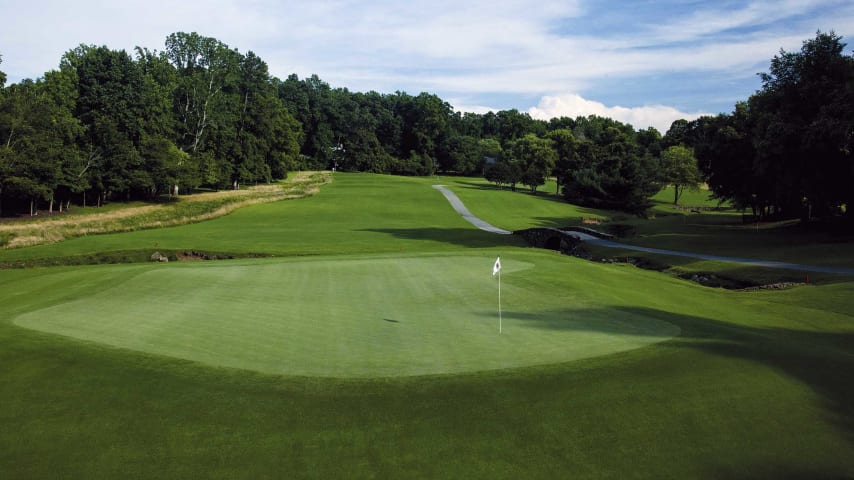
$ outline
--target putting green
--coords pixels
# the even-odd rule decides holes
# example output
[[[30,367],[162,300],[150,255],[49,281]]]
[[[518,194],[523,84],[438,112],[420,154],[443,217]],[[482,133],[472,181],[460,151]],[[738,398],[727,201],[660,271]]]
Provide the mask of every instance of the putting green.
[[[499,334],[498,279],[490,274],[494,258],[480,255],[386,256],[273,260],[218,263],[94,268],[92,276],[105,268],[127,268],[126,280],[89,296],[20,315],[14,322],[20,326],[94,342],[213,365],[288,375],[335,377],[375,377],[457,373],[565,362],[637,348],[676,336],[680,329],[667,322],[612,308],[590,296],[562,296],[537,281],[537,261],[552,261],[537,255],[502,260],[503,333]]]

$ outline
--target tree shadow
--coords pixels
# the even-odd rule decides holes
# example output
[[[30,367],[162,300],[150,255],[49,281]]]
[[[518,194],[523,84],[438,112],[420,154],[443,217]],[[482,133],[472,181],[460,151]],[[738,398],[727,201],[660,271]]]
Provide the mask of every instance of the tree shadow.
[[[850,440],[854,441],[854,333],[840,333],[818,332],[780,328],[763,328],[740,325],[707,318],[685,315],[642,307],[615,307],[620,311],[634,315],[642,315],[668,322],[679,327],[682,332],[680,336],[668,341],[667,345],[701,350],[705,352],[752,361],[772,368],[810,387],[823,401],[830,420],[844,431]]]
[[[469,181],[454,181],[452,186],[460,186],[461,188],[468,189],[488,191],[501,191],[510,193],[523,194],[545,199],[551,200],[563,203],[568,203],[560,197],[554,191],[548,190],[542,190],[538,189],[536,193],[530,191],[530,190],[527,186],[519,184],[515,191],[508,187],[498,187],[493,184],[485,184]]]
[[[679,329],[675,324],[648,316],[638,315],[633,314],[627,318],[623,315],[614,315],[614,309],[608,308],[584,308],[580,309],[565,309],[534,313],[503,310],[502,315],[504,319],[517,321],[526,328],[531,328],[560,331],[571,331],[655,337],[674,336],[679,334]],[[478,314],[484,317],[496,317],[496,311],[483,311]]]
[[[783,328],[765,328],[746,326],[708,318],[681,314],[643,307],[616,306],[605,308],[573,309],[557,310],[538,314],[505,310],[502,317],[518,321],[523,327],[565,331],[569,330],[622,335],[674,337],[659,344],[669,347],[694,349],[720,356],[742,359],[769,367],[808,386],[822,401],[829,421],[846,434],[850,441],[854,441],[854,333],[835,333],[798,330]],[[482,312],[484,316],[494,317],[496,312]],[[671,333],[667,331],[666,324],[674,327]]]
[[[493,184],[489,183],[481,183],[470,181],[458,180],[454,180],[453,183],[455,185],[465,186],[463,188],[483,190],[508,190],[506,189],[500,189]]]
[[[513,235],[501,235],[484,231],[474,228],[447,228],[424,227],[420,228],[389,228],[363,229],[358,231],[373,232],[387,234],[399,239],[411,241],[431,241],[451,244],[462,247],[473,248],[485,248],[501,246],[525,246],[526,242],[521,237]]]

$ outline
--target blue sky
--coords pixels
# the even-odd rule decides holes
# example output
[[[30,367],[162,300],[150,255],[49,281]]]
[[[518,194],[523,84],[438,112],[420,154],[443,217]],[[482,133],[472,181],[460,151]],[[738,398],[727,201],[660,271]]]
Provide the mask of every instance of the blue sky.
[[[276,1],[268,0],[210,1],[117,0],[39,1],[0,0],[0,54],[10,82],[36,77],[57,66],[62,53],[82,43],[130,50],[137,45],[161,50],[166,36],[174,31],[195,31],[218,39],[243,52],[252,50],[267,62],[273,75],[283,78],[293,72],[303,77],[315,73],[333,86],[358,91],[436,93],[460,111],[483,111],[515,108],[538,118],[595,114],[612,117],[641,128],[653,126],[664,132],[674,119],[731,111],[735,101],[744,100],[761,86],[755,73],[767,70],[769,61],[781,49],[796,50],[818,30],[837,32],[854,47],[854,2],[835,0],[721,1],[502,1],[498,0],[362,1]]]

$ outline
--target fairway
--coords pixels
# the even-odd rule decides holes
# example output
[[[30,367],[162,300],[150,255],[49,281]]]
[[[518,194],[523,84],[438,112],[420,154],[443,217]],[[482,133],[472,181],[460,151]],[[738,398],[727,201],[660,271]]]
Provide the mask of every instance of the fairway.
[[[853,472],[854,397],[854,284],[846,277],[779,291],[731,291],[708,287],[628,264],[593,262],[527,246],[519,236],[490,234],[468,224],[433,186],[437,179],[336,173],[333,181],[310,198],[251,206],[210,221],[176,227],[80,237],[52,245],[0,251],[0,262],[34,259],[85,260],[103,252],[203,251],[264,256],[221,261],[62,266],[0,270],[0,472],[7,478],[144,478],[850,478]],[[597,214],[547,197],[482,187],[481,179],[441,178],[474,214],[501,228],[576,224]],[[498,279],[491,270],[500,255],[503,332],[498,333]]]
[[[258,261],[221,265],[175,265],[128,269],[126,280],[93,295],[22,315],[14,321],[21,326],[118,347],[191,360],[207,364],[283,375],[349,377],[401,376],[456,373],[566,362],[637,348],[678,335],[679,329],[664,321],[611,309],[588,296],[577,295],[570,304],[562,303],[542,288],[513,279],[537,275],[535,262],[505,259],[502,298],[505,315],[502,335],[498,333],[497,281],[490,273],[492,257],[435,255],[410,257],[368,257],[275,261]],[[543,255],[522,255],[540,263]]]

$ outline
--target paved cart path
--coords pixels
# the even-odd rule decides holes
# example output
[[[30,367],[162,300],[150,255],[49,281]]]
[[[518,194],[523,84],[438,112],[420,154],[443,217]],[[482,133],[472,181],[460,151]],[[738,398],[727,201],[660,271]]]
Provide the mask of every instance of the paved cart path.
[[[849,275],[854,275],[854,269],[841,267],[805,265],[785,262],[715,255],[654,248],[625,244],[599,238],[592,235],[574,231],[563,231],[567,234],[591,244],[609,248],[613,248],[657,254],[693,258],[712,261],[721,261],[756,266],[799,271]],[[512,232],[496,227],[474,216],[454,193],[442,185],[434,185],[433,188],[440,190],[449,201],[455,210],[468,221],[480,229],[494,233],[503,234],[511,234]]]
[[[512,232],[507,230],[501,229],[492,225],[473,215],[465,206],[455,193],[454,193],[442,185],[433,185],[434,188],[442,192],[451,204],[454,209],[465,219],[480,229],[497,234],[508,235],[512,234]]]

